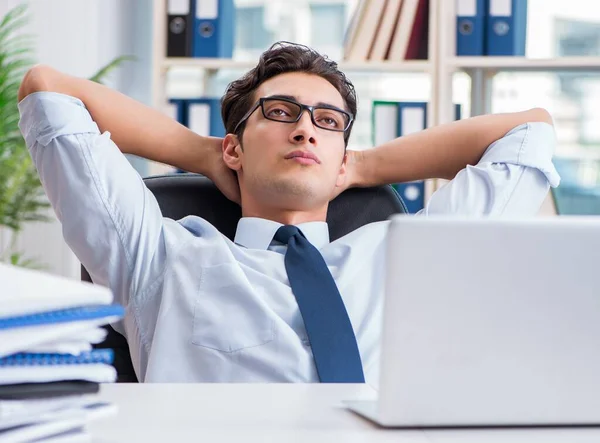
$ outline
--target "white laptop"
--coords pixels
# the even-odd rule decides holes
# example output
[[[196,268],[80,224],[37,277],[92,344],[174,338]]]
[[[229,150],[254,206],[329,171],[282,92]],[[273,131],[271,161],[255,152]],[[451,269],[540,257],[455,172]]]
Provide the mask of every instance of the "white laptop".
[[[349,408],[383,426],[395,427],[514,426],[565,425],[600,425],[600,217],[557,217],[520,220],[437,218],[398,216],[392,219],[389,234],[379,397],[376,402],[348,401]]]

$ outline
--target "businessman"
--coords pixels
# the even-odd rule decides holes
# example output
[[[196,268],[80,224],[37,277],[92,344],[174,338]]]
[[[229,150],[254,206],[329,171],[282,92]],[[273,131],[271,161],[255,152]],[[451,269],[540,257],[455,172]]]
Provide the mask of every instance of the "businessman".
[[[106,87],[59,72],[47,66],[36,66],[27,73],[19,90],[20,126],[47,194],[63,227],[64,238],[97,283],[110,287],[127,315],[119,329],[127,338],[139,381],[240,382],[377,382],[382,312],[384,251],[387,222],[369,224],[333,242],[329,242],[326,214],[329,201],[345,189],[437,177],[452,180],[432,196],[422,214],[525,215],[535,215],[550,187],[560,182],[551,160],[556,142],[550,115],[544,109],[471,118],[404,136],[368,151],[346,149],[357,108],[355,89],[335,63],[306,46],[278,43],[264,53],[255,68],[229,85],[222,100],[222,115],[227,135],[222,139],[198,135],[160,113]],[[122,153],[133,154],[209,176],[228,198],[241,203],[242,215],[233,243],[206,221],[194,215],[177,221],[163,218],[156,201]]]

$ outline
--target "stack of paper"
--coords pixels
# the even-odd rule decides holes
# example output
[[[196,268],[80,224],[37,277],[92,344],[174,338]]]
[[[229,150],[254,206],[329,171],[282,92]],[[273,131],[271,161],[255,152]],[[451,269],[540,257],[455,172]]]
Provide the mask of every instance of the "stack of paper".
[[[0,442],[25,442],[30,441],[63,442],[87,441],[90,437],[82,430],[89,420],[115,411],[114,405],[98,401],[99,383],[116,381],[116,372],[112,365],[113,354],[111,349],[92,349],[92,345],[104,340],[106,332],[101,326],[119,320],[124,314],[123,308],[112,303],[112,294],[107,288],[6,265],[0,265]]]

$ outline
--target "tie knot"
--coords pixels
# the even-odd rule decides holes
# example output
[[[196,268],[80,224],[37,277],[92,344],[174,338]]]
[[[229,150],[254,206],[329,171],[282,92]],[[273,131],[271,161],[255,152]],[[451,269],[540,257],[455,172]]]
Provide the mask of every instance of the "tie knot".
[[[275,240],[284,244],[288,244],[290,238],[296,234],[303,235],[299,229],[295,226],[291,225],[282,225],[276,232],[274,238]]]

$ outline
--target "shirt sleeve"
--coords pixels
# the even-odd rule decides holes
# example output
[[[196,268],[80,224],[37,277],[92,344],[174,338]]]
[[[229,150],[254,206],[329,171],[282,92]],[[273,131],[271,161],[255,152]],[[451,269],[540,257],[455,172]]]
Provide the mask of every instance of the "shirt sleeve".
[[[40,92],[29,95],[19,103],[20,119],[19,125],[48,198],[61,224],[65,240],[88,271],[94,282],[109,287],[115,296],[115,300],[127,306],[131,297],[143,290],[141,283],[152,281],[151,276],[159,273],[165,258],[165,252],[162,215],[153,194],[147,189],[141,178],[111,139],[108,132],[101,134],[81,100],[53,92]]]
[[[543,122],[534,122],[517,126],[503,137],[489,146],[477,165],[467,167],[458,173],[456,177],[434,193],[425,208],[418,213],[422,215],[447,214],[464,215],[536,215],[550,188],[558,186],[560,178],[552,162],[556,139],[553,126]]]

